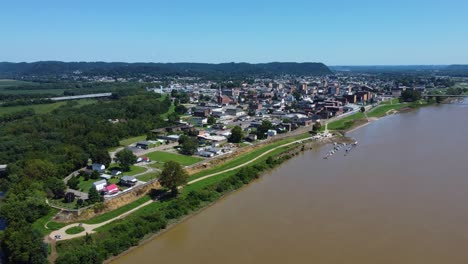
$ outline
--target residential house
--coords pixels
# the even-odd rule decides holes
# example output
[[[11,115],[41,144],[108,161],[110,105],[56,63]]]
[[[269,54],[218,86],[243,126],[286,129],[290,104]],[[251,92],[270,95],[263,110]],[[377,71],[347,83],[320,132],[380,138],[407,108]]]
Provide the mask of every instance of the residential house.
[[[120,184],[126,186],[133,186],[138,182],[136,178],[132,176],[123,176],[120,180]]]
[[[92,186],[96,188],[95,189],[99,192],[103,190],[107,185],[107,181],[105,180],[101,180],[99,181],[93,182]]]
[[[105,194],[110,195],[115,194],[119,192],[119,189],[117,185],[115,184],[111,184],[107,186],[102,189],[102,190]]]
[[[105,165],[98,163],[93,163],[91,167],[91,169],[94,171],[98,171],[96,172],[102,173],[104,172],[106,168]]]

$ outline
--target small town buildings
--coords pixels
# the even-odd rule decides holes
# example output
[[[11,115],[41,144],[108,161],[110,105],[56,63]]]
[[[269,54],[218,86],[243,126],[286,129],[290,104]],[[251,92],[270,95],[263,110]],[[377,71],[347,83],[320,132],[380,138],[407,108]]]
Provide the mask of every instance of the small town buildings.
[[[6,164],[2,164],[1,166],[0,164],[0,172],[6,172],[7,168],[7,165]]]
[[[95,188],[98,192],[103,190],[107,185],[107,181],[105,180],[101,180],[99,181],[93,182],[92,186],[95,187]]]
[[[150,142],[146,141],[139,141],[141,142],[137,142],[136,147],[142,149],[148,149],[150,146],[151,145]]]
[[[132,176],[123,176],[120,180],[120,184],[126,186],[133,186],[138,182],[136,178]]]

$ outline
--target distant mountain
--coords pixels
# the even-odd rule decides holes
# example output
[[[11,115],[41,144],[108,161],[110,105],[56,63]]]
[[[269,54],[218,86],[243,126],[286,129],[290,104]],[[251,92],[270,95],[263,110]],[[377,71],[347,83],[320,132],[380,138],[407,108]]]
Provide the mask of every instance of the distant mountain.
[[[223,63],[219,64],[197,63],[131,63],[113,62],[109,63],[103,62],[70,62],[48,61],[41,61],[30,63],[20,63],[0,62],[0,76],[30,76],[35,75],[40,76],[69,74],[79,70],[82,74],[98,75],[125,76],[146,74],[159,75],[163,76],[168,75],[201,76],[212,75],[218,76],[221,75],[274,75],[283,74],[306,75],[323,75],[332,74],[329,68],[322,63],[300,63],[278,62],[253,64],[247,63]]]

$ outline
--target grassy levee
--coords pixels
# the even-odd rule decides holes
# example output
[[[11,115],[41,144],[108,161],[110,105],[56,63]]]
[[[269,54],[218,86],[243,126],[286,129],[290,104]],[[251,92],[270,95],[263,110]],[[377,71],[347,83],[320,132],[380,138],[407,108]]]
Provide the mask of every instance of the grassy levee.
[[[365,117],[363,113],[359,112],[356,113],[341,119],[328,123],[328,129],[331,130],[345,130],[351,128],[354,124],[355,121],[361,119]],[[324,129],[324,126],[322,126],[322,129]]]
[[[189,177],[189,181],[208,175],[214,173],[222,171],[240,165],[253,159],[257,157],[266,151],[267,151],[283,144],[289,143],[297,140],[309,137],[309,134],[305,134],[285,139],[272,143],[237,157],[220,165],[210,169],[204,170],[198,173],[194,174]]]
[[[118,216],[137,207],[142,204],[150,200],[151,198],[147,195],[140,198],[135,201],[121,207],[112,211],[99,215],[87,220],[81,222],[88,224],[96,224],[101,223]]]

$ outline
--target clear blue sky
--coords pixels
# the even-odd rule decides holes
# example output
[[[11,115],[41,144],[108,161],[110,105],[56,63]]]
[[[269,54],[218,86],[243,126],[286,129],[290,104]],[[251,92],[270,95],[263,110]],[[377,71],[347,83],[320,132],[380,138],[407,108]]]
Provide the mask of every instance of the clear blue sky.
[[[366,1],[360,0],[310,1],[286,0],[281,1],[231,0],[155,0],[151,1],[63,0],[18,0],[10,1],[4,0],[0,5],[0,61],[34,61],[43,60],[153,62],[224,62],[319,61],[329,65],[410,64],[468,64],[468,0],[408,0]]]

